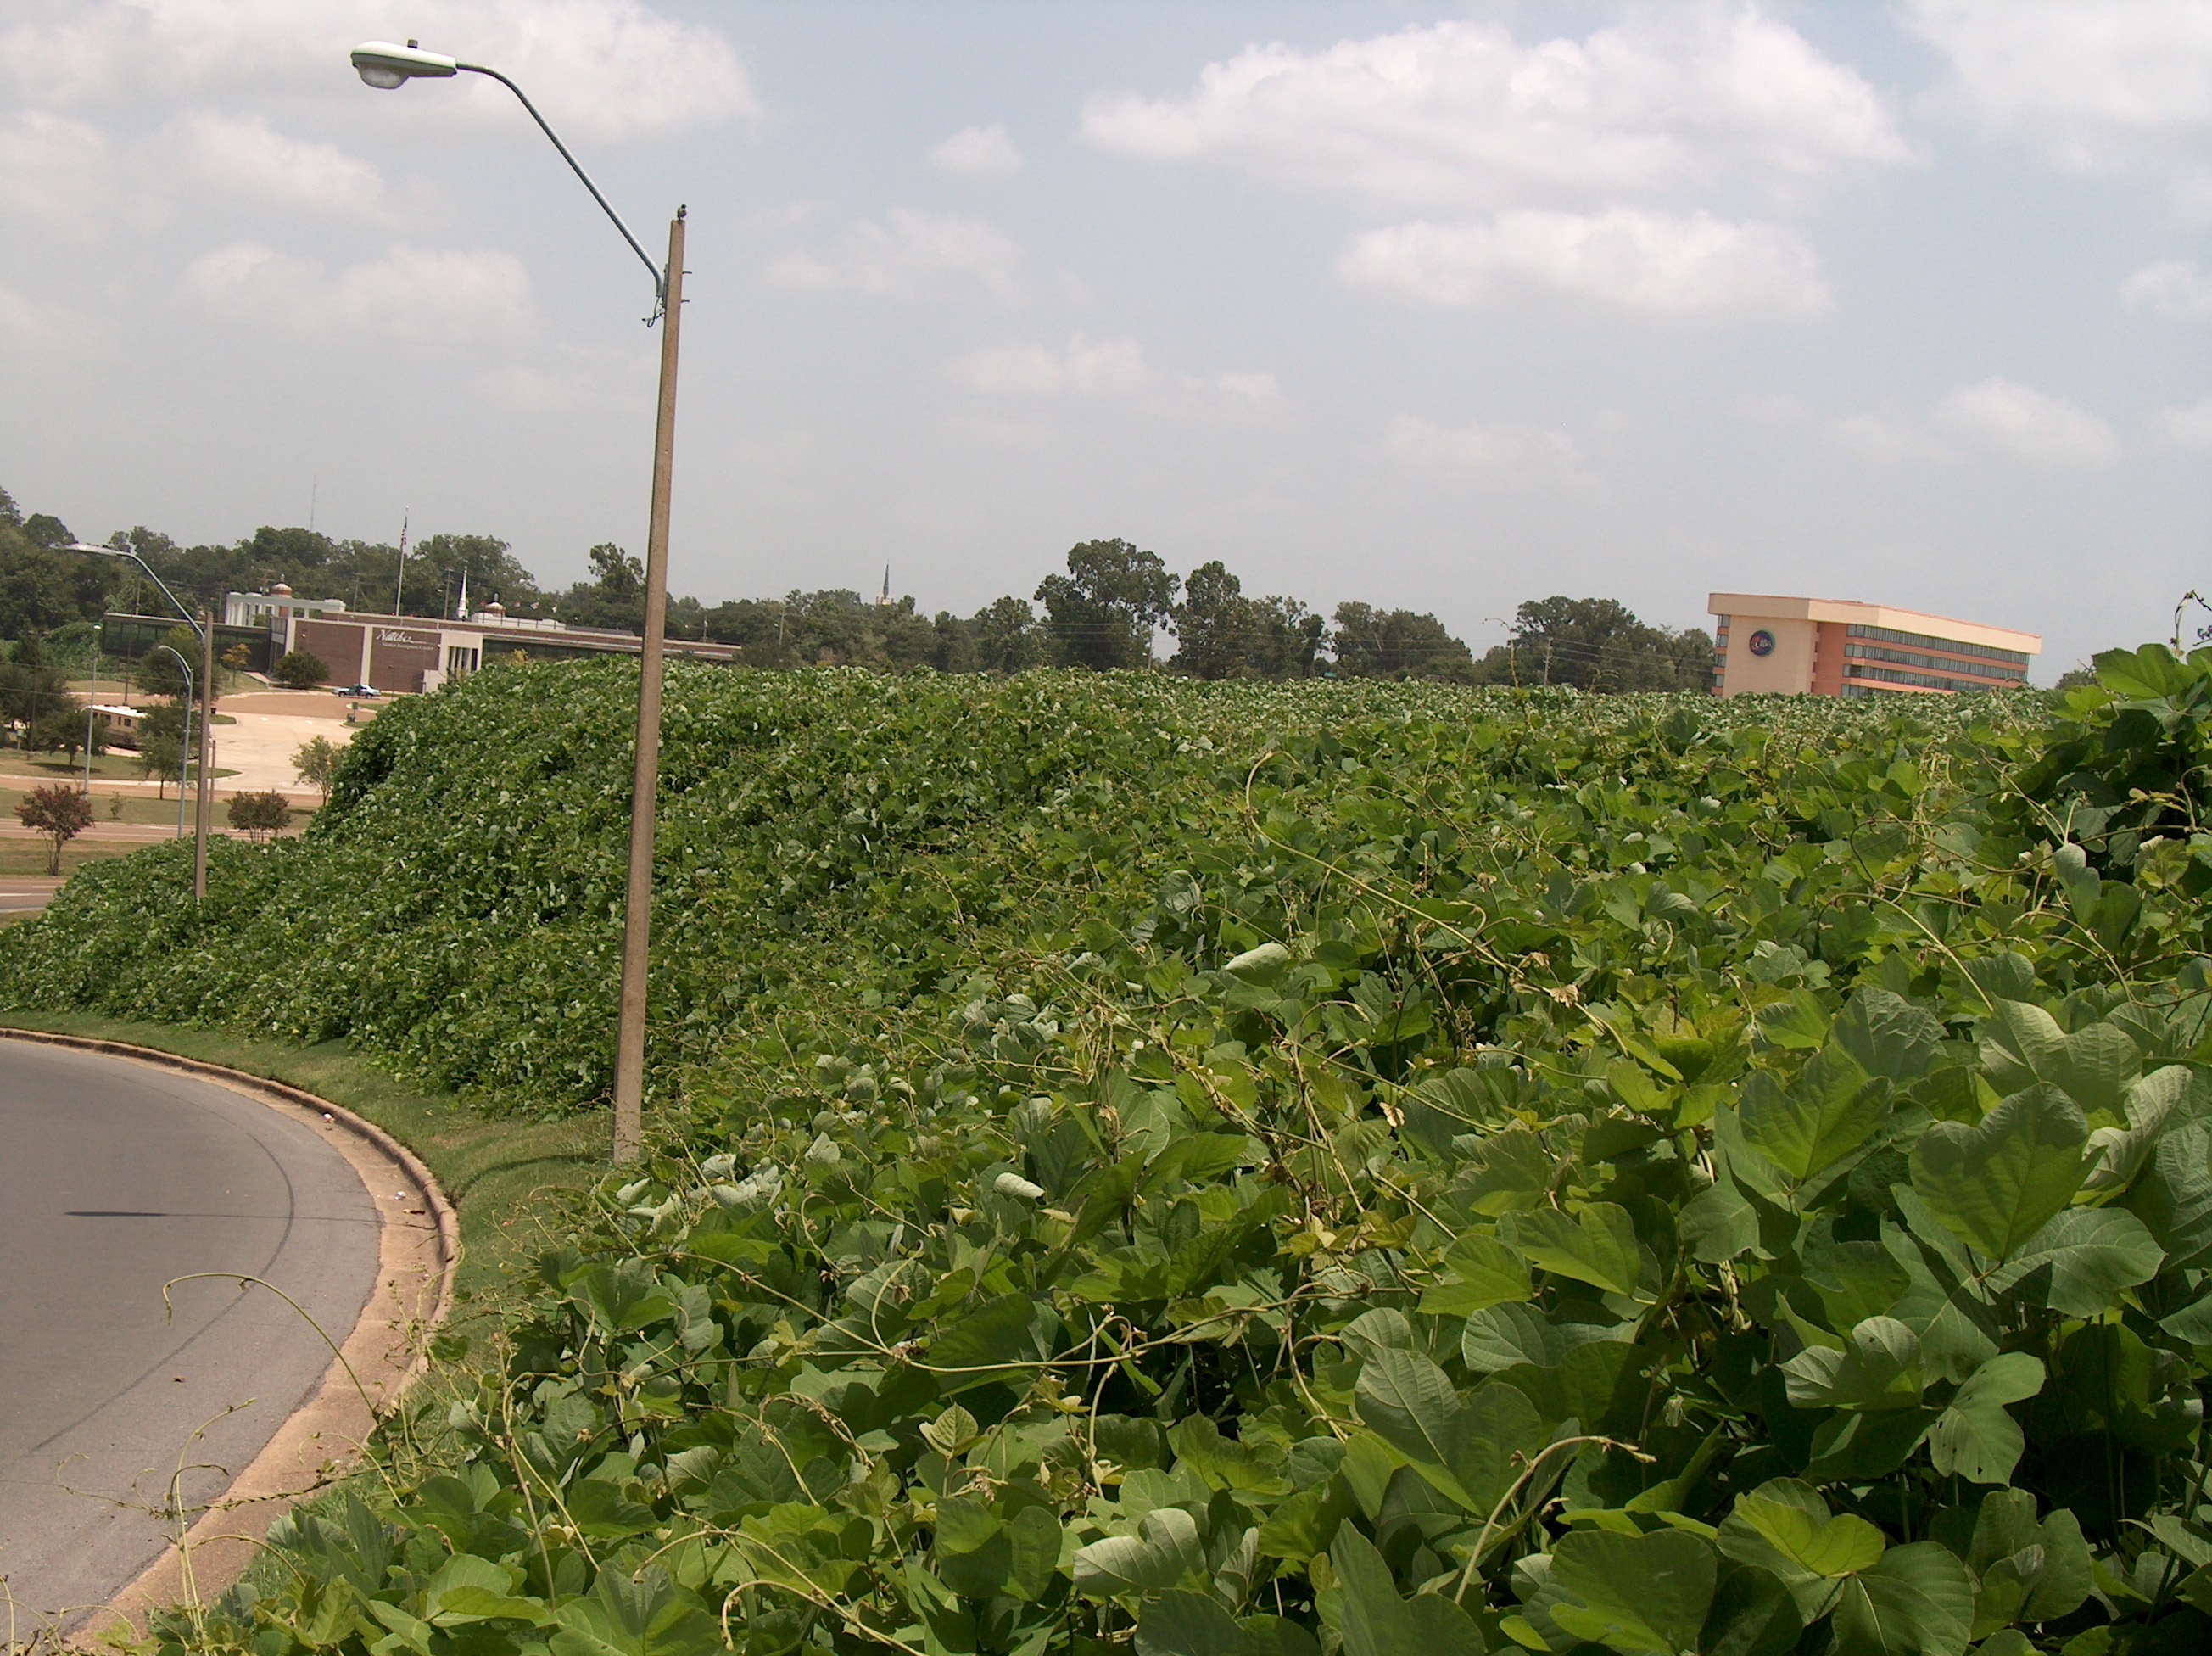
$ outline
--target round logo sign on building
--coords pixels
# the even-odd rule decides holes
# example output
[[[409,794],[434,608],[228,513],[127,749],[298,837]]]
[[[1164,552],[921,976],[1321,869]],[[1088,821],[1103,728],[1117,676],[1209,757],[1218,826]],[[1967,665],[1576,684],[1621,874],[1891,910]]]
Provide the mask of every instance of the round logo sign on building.
[[[1763,658],[1771,654],[1775,647],[1775,639],[1771,631],[1761,629],[1751,633],[1747,642],[1749,651],[1754,656]]]

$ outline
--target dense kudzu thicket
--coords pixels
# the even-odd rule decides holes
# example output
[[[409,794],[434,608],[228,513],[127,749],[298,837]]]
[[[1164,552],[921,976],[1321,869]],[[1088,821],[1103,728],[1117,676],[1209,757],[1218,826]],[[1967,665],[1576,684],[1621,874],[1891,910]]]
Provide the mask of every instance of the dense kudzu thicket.
[[[2105,659],[2095,691],[1890,707],[1228,688],[1048,678],[994,686],[805,678],[686,681],[663,861],[670,926],[665,1134],[641,1177],[610,1179],[476,1376],[393,1440],[380,1478],[272,1531],[272,1564],[215,1610],[162,1624],[169,1647],[437,1653],[908,1652],[909,1656],[1337,1656],[1594,1649],[1633,1653],[2195,1652],[2212,1646],[2212,1521],[2202,1400],[2212,1347],[2212,1046],[2204,927],[2212,841],[2201,829],[2212,663],[2155,648]],[[574,1092],[584,1081],[560,1024],[600,1018],[606,965],[622,798],[608,763],[548,762],[613,739],[618,681],[549,673],[478,683],[386,716],[310,843],[221,866],[242,966],[179,930],[209,980],[186,1012],[343,1029],[430,1064],[454,1030],[501,1031]],[[124,867],[0,948],[87,1000],[135,973],[176,874]],[[396,1022],[394,920],[426,939],[492,910],[509,916],[478,952],[421,960],[410,1016],[447,1020],[425,1039]],[[349,948],[343,992],[283,968]],[[471,1080],[513,1087],[529,1069],[471,1056]]]

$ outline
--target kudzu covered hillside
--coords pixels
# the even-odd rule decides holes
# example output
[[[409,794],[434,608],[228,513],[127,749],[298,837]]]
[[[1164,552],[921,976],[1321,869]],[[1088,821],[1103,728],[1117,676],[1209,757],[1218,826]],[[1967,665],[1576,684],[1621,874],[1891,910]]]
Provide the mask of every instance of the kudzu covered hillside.
[[[2196,1653],[2212,1647],[2212,1503],[2203,1402],[2212,1346],[2212,1084],[2204,808],[2212,654],[2108,656],[2095,690],[1875,706],[1043,674],[1002,681],[678,671],[672,679],[659,862],[649,1166],[607,1182],[503,1327],[348,1491],[281,1521],[252,1585],[160,1630],[173,1650],[938,1656],[1460,1656],[1518,1649],[1726,1656]],[[298,843],[220,846],[209,907],[192,913],[186,860],[166,848],[79,873],[42,920],[0,934],[0,995],[359,1045],[495,1111],[590,1106],[611,1064],[632,684],[612,667],[501,669],[386,711],[353,747],[327,811]]]

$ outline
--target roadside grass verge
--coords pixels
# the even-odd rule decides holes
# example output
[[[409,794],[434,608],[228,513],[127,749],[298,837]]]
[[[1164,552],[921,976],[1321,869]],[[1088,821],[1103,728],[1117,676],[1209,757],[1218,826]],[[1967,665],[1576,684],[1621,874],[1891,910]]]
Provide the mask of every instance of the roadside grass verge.
[[[483,1318],[496,1317],[505,1286],[545,1249],[567,1238],[573,1200],[599,1176],[605,1153],[606,1117],[597,1111],[540,1120],[483,1115],[453,1097],[408,1086],[378,1068],[368,1057],[336,1040],[308,1048],[250,1039],[209,1029],[116,1020],[88,1014],[16,1011],[0,1014],[0,1026],[134,1044],[295,1086],[345,1108],[386,1129],[423,1159],[458,1210],[463,1248],[451,1328],[466,1333]]]

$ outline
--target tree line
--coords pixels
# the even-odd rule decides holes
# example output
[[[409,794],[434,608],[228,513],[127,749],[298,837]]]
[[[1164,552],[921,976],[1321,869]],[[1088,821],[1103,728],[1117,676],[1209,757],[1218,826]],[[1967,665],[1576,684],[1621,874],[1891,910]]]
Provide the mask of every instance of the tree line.
[[[1154,642],[1164,632],[1175,642],[1164,667],[1200,679],[1346,677],[1572,686],[1589,691],[1704,690],[1711,685],[1712,642],[1704,631],[1650,626],[1613,600],[1554,597],[1521,604],[1507,642],[1477,655],[1431,613],[1346,600],[1325,615],[1292,597],[1254,594],[1218,559],[1177,576],[1158,554],[1117,538],[1080,543],[1028,598],[1006,594],[970,615],[922,612],[911,596],[875,603],[847,588],[720,602],[672,594],[665,612],[670,636],[735,645],[746,664],[769,667],[836,663],[898,670],[1007,673],[1044,665],[1121,670],[1160,666]],[[590,576],[562,590],[542,587],[503,539],[486,534],[434,533],[407,547],[334,538],[306,528],[264,527],[231,545],[183,545],[142,526],[111,538],[139,555],[185,601],[219,610],[224,593],[288,584],[302,597],[339,597],[353,610],[452,618],[465,590],[471,610],[496,599],[509,616],[633,632],[643,630],[644,575],[639,558],[611,543],[590,549]],[[161,605],[133,564],[60,551],[76,537],[51,514],[24,515],[0,490],[0,639],[43,636],[50,660],[88,654],[100,614],[112,609],[158,614]]]

